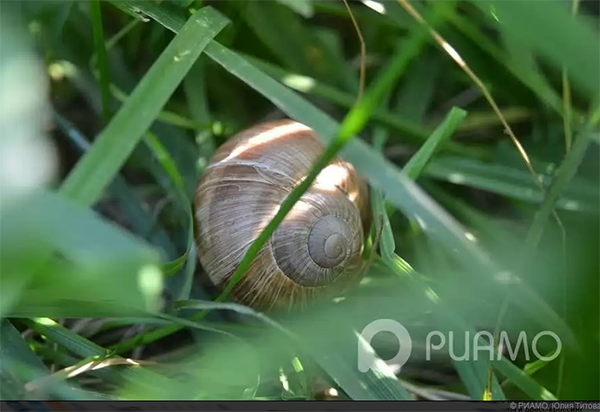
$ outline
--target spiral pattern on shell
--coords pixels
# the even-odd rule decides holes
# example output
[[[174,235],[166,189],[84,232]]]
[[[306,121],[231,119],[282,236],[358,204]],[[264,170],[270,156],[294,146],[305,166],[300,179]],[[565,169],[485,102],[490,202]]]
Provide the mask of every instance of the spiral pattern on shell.
[[[300,123],[289,120],[281,120],[257,125],[238,133],[219,148],[201,176],[194,201],[197,230],[196,241],[200,262],[214,284],[221,286],[226,285],[252,243],[275,215],[282,201],[307,174],[312,164],[325,148],[311,129]],[[250,306],[264,310],[305,306],[317,295],[336,290],[359,277],[364,235],[363,227],[369,220],[367,185],[359,178],[351,164],[336,158],[323,170],[310,188],[295,205],[271,237],[270,241],[260,250],[250,267],[231,293],[235,299]]]

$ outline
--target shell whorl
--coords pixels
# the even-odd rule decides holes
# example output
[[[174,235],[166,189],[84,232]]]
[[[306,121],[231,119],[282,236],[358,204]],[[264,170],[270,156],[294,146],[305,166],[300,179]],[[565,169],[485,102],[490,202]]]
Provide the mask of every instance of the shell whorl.
[[[335,267],[343,263],[347,258],[349,254],[353,235],[347,223],[343,220],[331,215],[327,215],[319,219],[311,229],[308,240],[308,252],[315,263],[324,268],[330,268]]]
[[[248,129],[230,139],[219,148],[202,175],[195,199],[197,231],[196,241],[200,261],[213,283],[225,286],[251,244],[275,215],[282,201],[307,174],[314,161],[323,150],[323,145],[310,128],[290,120],[265,123]],[[314,297],[330,287],[356,278],[361,262],[364,232],[363,226],[368,214],[367,188],[350,164],[337,159],[324,169],[310,188],[295,205],[257,256],[231,294],[242,303],[263,309],[278,307],[304,306]]]

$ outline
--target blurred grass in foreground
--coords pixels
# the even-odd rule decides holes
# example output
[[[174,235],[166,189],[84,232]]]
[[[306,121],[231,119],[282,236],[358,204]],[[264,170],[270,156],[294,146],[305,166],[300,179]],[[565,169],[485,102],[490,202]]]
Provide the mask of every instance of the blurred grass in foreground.
[[[341,399],[442,399],[599,399],[599,186],[598,172],[600,61],[596,4],[584,0],[575,14],[567,1],[517,2],[488,1],[411,3],[450,45],[442,51],[398,2],[352,2],[351,7],[366,42],[367,98],[355,105],[359,82],[359,41],[345,6],[336,2],[304,0],[300,2],[143,2],[7,2],[0,4],[0,252],[0,383],[2,399],[321,399],[333,387]],[[236,131],[268,117],[287,115],[314,128],[327,143],[342,135],[341,156],[352,162],[372,186],[375,223],[382,228],[380,250],[358,290],[301,314],[262,314],[231,302],[215,302],[216,293],[193,279],[205,278],[194,253],[191,199],[199,175],[217,146]],[[551,331],[561,338],[562,354],[549,362],[526,358],[522,350],[516,360],[481,357],[453,362],[446,347],[427,360],[426,335],[433,330],[455,334],[453,353],[464,354],[477,331],[505,330],[516,340],[522,330],[530,337],[541,331]],[[358,333],[373,319],[392,318],[409,329],[413,348],[409,362],[400,369],[378,361],[367,374],[357,369]],[[483,81],[526,151],[547,195],[542,194],[481,92],[447,55],[456,52]],[[395,353],[399,342],[382,333],[369,344],[384,360]],[[547,357],[556,347],[551,339],[541,339],[536,348]],[[563,228],[551,217],[556,209]]]

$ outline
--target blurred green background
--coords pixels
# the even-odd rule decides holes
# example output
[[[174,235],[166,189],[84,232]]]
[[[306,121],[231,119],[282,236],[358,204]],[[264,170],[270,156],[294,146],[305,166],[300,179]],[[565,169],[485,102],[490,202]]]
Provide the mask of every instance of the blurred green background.
[[[4,1],[0,3],[0,317],[0,394],[3,400],[32,399],[237,399],[284,400],[345,399],[361,400],[462,399],[599,400],[599,187],[600,53],[597,1],[289,1]],[[220,302],[198,263],[193,243],[192,198],[200,174],[217,147],[238,131],[264,120],[289,117],[313,127],[330,149],[353,163],[371,186],[374,223],[368,250],[379,246],[359,287],[332,301],[321,301],[305,313],[260,313],[227,300]],[[374,351],[385,361],[403,344],[387,332],[367,343],[357,335],[371,320],[394,319],[410,331],[413,352],[404,366],[377,361],[366,374],[357,369],[357,347]],[[484,351],[461,361],[455,357],[473,352],[475,331],[505,332],[513,346],[524,331],[530,346],[513,359]],[[534,335],[548,330],[560,337],[561,352],[547,363],[531,354]],[[432,331],[453,332],[453,342],[427,359],[427,335]],[[549,357],[558,348],[551,338],[542,338],[535,349]]]

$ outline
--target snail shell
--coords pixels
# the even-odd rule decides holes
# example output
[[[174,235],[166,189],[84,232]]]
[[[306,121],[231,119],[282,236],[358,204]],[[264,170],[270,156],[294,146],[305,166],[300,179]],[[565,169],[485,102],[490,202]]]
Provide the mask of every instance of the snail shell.
[[[312,164],[325,148],[309,126],[290,120],[280,120],[257,125],[235,135],[219,148],[201,176],[194,201],[197,234],[196,243],[200,262],[213,283],[222,288],[226,285],[252,243],[275,215],[282,201],[307,175]],[[296,204],[257,255],[249,268],[232,291],[233,297],[240,302],[262,310],[281,308],[305,307],[318,295],[336,291],[359,278],[362,265],[361,257],[365,232],[369,219],[368,188],[349,163],[336,159],[323,170],[310,188]]]

